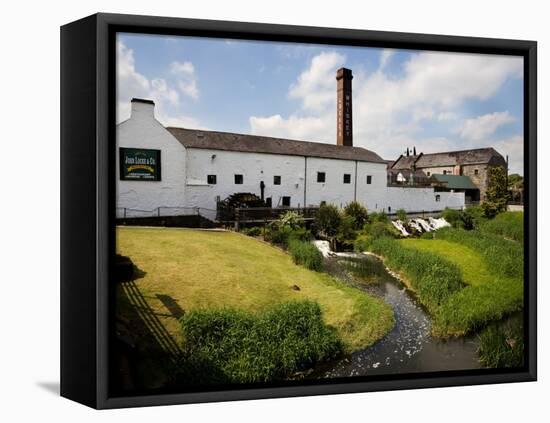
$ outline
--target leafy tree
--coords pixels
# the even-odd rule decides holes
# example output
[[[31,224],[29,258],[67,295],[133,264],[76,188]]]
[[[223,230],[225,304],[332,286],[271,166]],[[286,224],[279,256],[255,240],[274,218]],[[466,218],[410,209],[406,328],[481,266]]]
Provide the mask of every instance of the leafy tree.
[[[368,212],[366,208],[357,201],[352,201],[344,207],[344,215],[351,217],[353,221],[353,228],[357,230],[362,228],[368,220]]]
[[[492,218],[498,214],[506,210],[508,195],[506,179],[506,171],[504,167],[500,166],[496,166],[488,168],[488,175],[489,183],[485,199],[482,205],[484,213],[487,218]]]
[[[324,233],[328,237],[333,237],[337,234],[341,219],[341,214],[337,207],[331,204],[324,204],[326,205],[321,205],[317,213],[315,223],[316,227],[319,231]]]

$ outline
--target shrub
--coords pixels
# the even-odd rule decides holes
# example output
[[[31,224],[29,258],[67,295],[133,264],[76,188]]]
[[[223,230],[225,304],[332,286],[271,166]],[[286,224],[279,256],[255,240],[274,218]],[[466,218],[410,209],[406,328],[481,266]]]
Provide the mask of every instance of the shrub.
[[[316,363],[336,358],[343,352],[343,344],[334,329],[326,326],[323,321],[322,311],[317,303],[312,301],[292,301],[280,304],[260,314],[252,314],[230,308],[192,311],[184,315],[180,321],[184,339],[183,356],[176,379],[186,384],[225,383],[247,383],[264,382],[287,378],[295,372],[309,368]]]
[[[375,239],[383,237],[390,237],[397,238],[401,235],[399,233],[391,223],[389,220],[387,222],[379,221],[375,221],[364,226],[363,230],[363,234],[368,235],[371,239]]]
[[[339,243],[346,244],[353,244],[353,242],[357,236],[357,233],[355,229],[355,223],[353,217],[348,215],[344,215],[341,219],[338,227],[338,231],[336,235],[336,238]]]
[[[323,233],[328,237],[333,237],[337,234],[341,219],[341,214],[337,207],[331,204],[327,204],[325,205],[321,205],[317,213],[315,221],[315,226],[317,230]]]
[[[407,219],[407,213],[405,209],[401,208],[396,211],[396,217],[403,222],[405,222]]]
[[[371,223],[376,222],[390,223],[390,220],[386,213],[383,211],[379,212],[377,212],[369,214],[369,220]]]
[[[354,251],[359,252],[364,252],[368,250],[369,250],[370,244],[371,244],[372,238],[368,236],[369,235],[363,233],[358,236],[354,242]]]
[[[463,227],[463,223],[461,217],[461,213],[460,211],[448,208],[445,208],[442,213],[442,217],[450,224],[455,228],[461,228]]]
[[[256,237],[261,235],[263,231],[264,230],[260,227],[252,227],[250,228],[246,228],[242,229],[242,233],[243,233],[248,236]]]
[[[291,239],[288,244],[288,248],[294,262],[311,270],[317,271],[321,271],[323,266],[323,257],[319,250],[311,243],[296,239]]]
[[[357,201],[352,201],[344,207],[344,215],[352,218],[353,224],[353,229],[357,230],[361,229],[368,220],[368,212],[366,208]]]
[[[292,229],[296,229],[300,227],[302,223],[301,218],[299,214],[293,211],[288,211],[281,215],[278,220],[277,219],[276,224],[281,227],[289,227]]]

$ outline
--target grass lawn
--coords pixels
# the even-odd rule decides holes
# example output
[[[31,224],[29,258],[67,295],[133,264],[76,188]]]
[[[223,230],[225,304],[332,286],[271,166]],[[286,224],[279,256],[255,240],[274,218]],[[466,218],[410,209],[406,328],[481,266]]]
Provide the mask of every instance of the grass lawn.
[[[465,284],[475,286],[493,282],[496,276],[487,267],[483,259],[475,250],[463,245],[445,240],[413,239],[404,239],[399,241],[405,246],[433,253],[439,255],[455,264],[459,267],[462,274],[462,280]]]
[[[309,299],[319,302],[326,323],[336,328],[349,351],[368,346],[386,334],[394,325],[392,308],[382,301],[354,288],[346,286],[325,273],[314,272],[294,264],[288,254],[268,244],[240,234],[229,232],[168,228],[118,227],[117,232],[117,253],[130,257],[144,275],[133,282],[143,300],[139,307],[148,309],[177,343],[182,343],[181,330],[178,320],[172,311],[179,307],[185,311],[228,306],[251,312],[259,312],[284,301]],[[123,314],[128,304],[121,300],[119,312]],[[126,284],[121,284],[118,295],[121,299]],[[292,289],[295,284],[300,290]]]

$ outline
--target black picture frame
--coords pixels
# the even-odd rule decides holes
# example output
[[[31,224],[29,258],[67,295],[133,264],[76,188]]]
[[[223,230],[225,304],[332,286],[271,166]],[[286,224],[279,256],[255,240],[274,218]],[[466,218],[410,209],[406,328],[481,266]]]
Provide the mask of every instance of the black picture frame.
[[[535,381],[537,376],[536,321],[537,270],[536,265],[537,231],[536,165],[537,115],[537,43],[527,41],[295,26],[99,13],[68,24],[61,28],[61,395],[97,409],[158,405],[375,391],[513,382]],[[136,32],[147,34],[180,35],[291,42],[514,55],[524,56],[524,147],[525,231],[528,235],[525,245],[525,365],[523,369],[455,371],[439,373],[396,375],[320,382],[303,382],[289,385],[251,386],[211,391],[113,397],[109,391],[109,277],[114,255],[115,153],[115,37],[117,32]]]

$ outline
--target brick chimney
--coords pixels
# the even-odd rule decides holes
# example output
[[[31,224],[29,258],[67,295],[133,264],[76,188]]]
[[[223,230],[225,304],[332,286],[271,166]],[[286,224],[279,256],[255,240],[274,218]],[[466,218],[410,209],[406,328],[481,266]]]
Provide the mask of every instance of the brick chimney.
[[[336,76],[337,84],[337,145],[346,146],[353,146],[352,104],[352,82],[353,76],[351,70],[346,68],[339,68]]]

